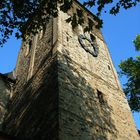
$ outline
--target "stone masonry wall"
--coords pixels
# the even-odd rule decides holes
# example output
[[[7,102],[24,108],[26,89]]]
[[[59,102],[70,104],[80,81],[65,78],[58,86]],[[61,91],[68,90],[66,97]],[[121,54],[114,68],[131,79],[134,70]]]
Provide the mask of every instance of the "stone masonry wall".
[[[71,24],[66,22],[66,18],[67,20],[72,12],[77,10],[73,10],[81,7],[75,3],[72,10],[69,11],[68,14],[60,12],[58,21],[59,25],[58,29],[62,32],[59,32],[59,45],[58,49],[59,53],[58,62],[59,96],[59,109],[60,133],[59,138],[62,140],[138,140],[139,138],[132,116],[130,109],[124,94],[121,89],[119,81],[114,67],[106,45],[100,32],[94,29],[91,33],[96,37],[96,41],[98,45],[99,51],[98,57],[94,57],[83,49],[78,41],[78,37],[80,34],[84,34],[89,38],[91,36],[87,33],[85,34],[82,26],[77,27],[75,30],[72,29]],[[85,13],[85,18],[90,18],[93,20],[92,16]]]
[[[3,131],[8,134],[16,137],[21,140],[43,140],[47,139],[52,140],[58,140],[58,82],[57,57],[57,53],[52,53],[53,44],[52,39],[56,41],[57,33],[56,31],[57,29],[55,24],[58,22],[52,24],[52,18],[45,30],[33,38],[32,47],[26,56],[26,50],[28,46],[22,46],[19,56],[16,69],[17,75],[17,82],[14,88],[14,94],[8,107],[8,112],[5,119],[3,126]],[[32,76],[28,79],[28,74],[32,71]],[[55,29],[55,34],[53,38],[52,36],[53,32],[53,28]],[[53,19],[54,21],[58,19]],[[24,61],[26,61],[24,66]]]
[[[117,75],[110,56],[107,47],[99,30],[95,29],[91,32],[96,38],[99,50],[99,54],[98,57],[94,57],[83,49],[78,41],[78,37],[80,34],[84,34],[83,30],[83,26],[79,26],[73,30],[70,23],[67,23],[66,20],[75,9],[79,8],[84,11],[85,20],[89,19],[94,20],[93,16],[82,8],[78,2],[74,2],[73,8],[68,13],[58,12],[58,18],[50,20],[49,24],[47,26],[46,30],[35,36],[32,43],[33,44],[32,48],[22,47],[19,56],[16,69],[17,75],[17,82],[14,88],[14,94],[9,104],[8,111],[3,126],[3,130],[10,135],[16,136],[22,140],[68,140],[139,140],[139,138],[132,116],[131,112],[124,94],[121,89]],[[89,33],[86,33],[86,37],[91,37]]]
[[[47,56],[51,55],[52,46],[53,32],[53,21],[54,20],[50,19],[46,26],[46,29],[43,30],[35,36],[29,37],[26,41],[22,43],[22,46],[20,50],[17,62],[16,69],[17,80],[16,87],[16,91],[20,92],[22,86],[37,72],[40,66],[45,60],[46,62],[45,57],[46,59],[48,58]],[[31,38],[31,41],[28,40]]]
[[[39,68],[40,63],[41,63],[44,58],[48,53],[48,52],[51,53],[50,51],[52,46],[53,32],[53,27],[52,23],[53,25],[53,21],[51,18],[49,22],[46,26],[46,30],[45,28],[38,36],[38,40],[36,46],[35,54],[34,67],[33,73],[35,74],[35,73]]]
[[[11,91],[11,86],[9,82],[5,79],[0,76],[0,131],[2,131],[2,125],[4,118],[5,114],[7,111],[7,105],[10,97]]]
[[[86,68],[82,67],[82,68],[67,57],[60,55],[59,68],[58,66],[59,72],[59,110],[60,114],[59,118],[60,124],[60,139],[63,140],[68,139],[66,140],[71,140],[71,139],[75,140],[79,139],[80,140],[93,140],[91,139],[100,140],[124,140],[139,139],[137,133],[134,122],[132,118],[131,112],[128,106],[127,101],[123,93],[108,84],[92,72],[89,72]]]
[[[44,60],[44,65],[40,66],[40,68],[32,78],[22,86],[20,91],[16,91],[16,89],[15,88],[15,93],[8,108],[8,113],[5,119],[5,121],[3,125],[3,130],[10,135],[15,136],[19,139],[22,140],[27,140],[25,139],[34,140],[45,140],[46,138],[52,140],[57,140],[58,138],[58,86],[57,65],[56,56],[52,57],[51,56],[46,60]]]

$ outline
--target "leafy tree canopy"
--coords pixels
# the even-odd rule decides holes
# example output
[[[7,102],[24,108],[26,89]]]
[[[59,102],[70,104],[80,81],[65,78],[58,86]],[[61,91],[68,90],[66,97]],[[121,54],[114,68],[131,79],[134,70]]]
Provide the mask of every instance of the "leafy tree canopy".
[[[131,111],[135,111],[140,112],[140,56],[136,57],[135,59],[131,57],[124,61],[119,65],[121,69],[121,74],[125,75],[128,79],[127,83],[125,85],[124,91],[128,99],[129,104],[131,109],[133,110]],[[136,50],[140,50],[140,35],[138,35],[134,41],[133,40]]]
[[[65,12],[71,7],[72,1],[73,0],[1,0],[0,3],[0,45],[4,44],[8,38],[12,35],[16,28],[16,31],[15,36],[18,38],[22,37],[21,38],[25,39],[25,35],[27,35],[31,33],[35,34],[36,33],[40,30],[45,27],[45,25],[51,16],[56,17],[57,15],[57,10],[58,12],[57,5],[59,3],[61,3],[61,10],[65,11]],[[106,4],[113,4],[112,8],[110,10],[110,14],[116,15],[120,10],[121,7],[125,9],[127,9],[137,5],[140,1],[140,0],[120,0],[116,2],[115,0],[83,0],[83,5],[87,7],[89,6],[92,7],[97,7],[97,11],[98,11],[96,15],[99,17]],[[100,25],[97,27],[101,27],[102,22],[99,22]],[[74,20],[74,16],[73,14],[73,18]]]
[[[140,35],[137,35],[135,40],[133,42],[135,46],[136,51],[140,51]]]

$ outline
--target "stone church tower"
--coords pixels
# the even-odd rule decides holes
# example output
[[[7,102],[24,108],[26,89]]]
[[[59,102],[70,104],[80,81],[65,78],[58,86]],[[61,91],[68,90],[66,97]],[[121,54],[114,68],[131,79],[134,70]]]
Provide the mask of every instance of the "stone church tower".
[[[8,134],[16,137],[21,140],[98,140],[139,140],[139,138],[132,116],[131,112],[124,94],[122,90],[106,44],[100,31],[95,28],[91,31],[87,33],[84,33],[84,29],[88,24],[90,22],[97,23],[96,17],[75,0],[71,9],[66,13],[59,11],[57,18],[50,19],[49,23],[47,24],[46,29],[42,31],[37,35],[33,37],[33,41],[23,42],[19,55],[15,71],[17,79],[16,80],[16,84],[13,88],[13,95],[9,104],[8,113],[6,114],[3,126],[3,130]],[[75,13],[79,10],[83,11],[86,24],[76,27],[73,31],[71,24],[65,21],[70,17],[71,13]]]

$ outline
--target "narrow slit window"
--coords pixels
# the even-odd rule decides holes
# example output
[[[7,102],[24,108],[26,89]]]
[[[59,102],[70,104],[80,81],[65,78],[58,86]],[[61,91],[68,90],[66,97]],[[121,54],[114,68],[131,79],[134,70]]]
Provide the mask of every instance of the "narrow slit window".
[[[105,103],[104,99],[103,94],[101,91],[97,90],[97,94],[99,102],[101,103],[99,104],[104,104]]]
[[[93,34],[90,34],[90,37],[93,42],[95,42],[96,38]]]
[[[88,20],[89,30],[92,30],[94,25],[94,23],[89,17]]]
[[[69,37],[67,35],[67,43],[69,41]]]
[[[111,70],[111,68],[109,64],[108,66],[108,70]]]

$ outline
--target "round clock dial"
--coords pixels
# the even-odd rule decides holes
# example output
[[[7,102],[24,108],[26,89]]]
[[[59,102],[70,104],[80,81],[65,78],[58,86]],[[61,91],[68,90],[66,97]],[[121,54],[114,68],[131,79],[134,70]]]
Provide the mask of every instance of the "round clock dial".
[[[97,57],[99,53],[99,50],[96,43],[94,42],[96,41],[93,41],[85,36],[83,35],[79,35],[78,39],[82,47],[85,51],[89,53],[95,57]]]

